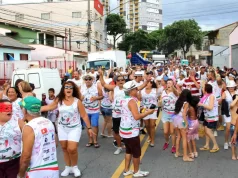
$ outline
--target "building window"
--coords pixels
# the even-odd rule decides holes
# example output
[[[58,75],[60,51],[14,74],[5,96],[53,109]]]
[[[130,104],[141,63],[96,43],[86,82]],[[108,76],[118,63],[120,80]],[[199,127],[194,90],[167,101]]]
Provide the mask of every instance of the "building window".
[[[44,35],[45,34],[41,33],[39,35],[39,44],[43,44],[44,46]]]
[[[28,54],[20,54],[20,60],[28,60]]]
[[[102,38],[102,34],[100,34],[100,40],[102,40],[103,36]]]
[[[72,12],[72,18],[81,18],[81,12]]]
[[[15,20],[18,21],[23,21],[24,19],[24,14],[16,14],[15,16]]]
[[[44,20],[50,20],[50,13],[41,13],[41,19]]]
[[[98,32],[95,32],[95,37],[97,40],[98,36]]]
[[[54,36],[46,34],[46,45],[54,47]]]
[[[4,61],[7,61],[14,60],[14,53],[6,53],[2,54],[4,55]]]

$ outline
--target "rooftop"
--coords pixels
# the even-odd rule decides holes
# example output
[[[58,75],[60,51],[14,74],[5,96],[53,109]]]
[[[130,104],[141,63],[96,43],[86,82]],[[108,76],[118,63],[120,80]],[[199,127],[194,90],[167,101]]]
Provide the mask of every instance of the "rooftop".
[[[4,47],[7,48],[5,47],[20,49],[34,50],[35,48],[29,46],[21,43],[20,42],[9,37],[5,36],[1,34],[0,35],[0,47]]]

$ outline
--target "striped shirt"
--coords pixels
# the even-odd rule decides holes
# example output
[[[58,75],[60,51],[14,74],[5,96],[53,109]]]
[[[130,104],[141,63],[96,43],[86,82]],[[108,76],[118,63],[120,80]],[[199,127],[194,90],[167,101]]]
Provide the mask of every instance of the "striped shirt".
[[[190,90],[192,95],[195,96],[200,96],[201,95],[199,89],[200,88],[197,88],[195,84],[190,78],[186,78],[184,81],[183,85],[183,89],[189,89]],[[200,80],[199,79],[195,79],[199,85],[200,85]]]

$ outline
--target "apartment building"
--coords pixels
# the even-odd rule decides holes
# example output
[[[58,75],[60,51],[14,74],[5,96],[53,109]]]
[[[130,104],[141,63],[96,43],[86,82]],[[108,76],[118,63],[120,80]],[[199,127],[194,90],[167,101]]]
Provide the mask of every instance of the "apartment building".
[[[72,50],[77,51],[87,51],[87,37],[88,15],[88,1],[68,0],[27,0],[16,3],[16,1],[10,0],[2,0],[2,5],[0,9],[1,17],[6,20],[17,22],[21,22],[25,24],[30,24],[31,26],[44,27],[49,30],[53,30],[59,33],[66,35],[65,47]],[[106,16],[105,14],[109,13],[109,0],[90,0],[91,27],[91,52],[107,49],[106,32],[104,28],[105,20]],[[10,4],[11,2],[15,4]],[[65,32],[65,28],[67,29]]]
[[[118,0],[118,4],[120,7],[120,13],[119,11],[120,16],[124,18],[126,22],[127,26],[127,28],[134,32],[140,29],[150,32],[154,30],[161,29],[163,25],[162,22],[162,0]]]

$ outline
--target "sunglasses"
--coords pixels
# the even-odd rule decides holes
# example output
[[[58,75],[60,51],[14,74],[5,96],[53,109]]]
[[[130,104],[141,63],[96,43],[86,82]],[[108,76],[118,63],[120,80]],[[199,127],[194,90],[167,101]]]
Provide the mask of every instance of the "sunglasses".
[[[64,86],[64,89],[73,89],[73,86]]]
[[[123,79],[118,79],[120,80],[116,80],[119,82],[126,81]]]
[[[91,81],[93,79],[91,78],[86,78],[83,80],[87,81]]]

